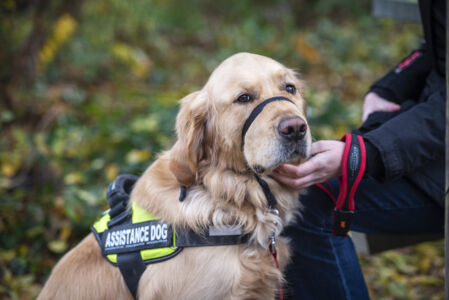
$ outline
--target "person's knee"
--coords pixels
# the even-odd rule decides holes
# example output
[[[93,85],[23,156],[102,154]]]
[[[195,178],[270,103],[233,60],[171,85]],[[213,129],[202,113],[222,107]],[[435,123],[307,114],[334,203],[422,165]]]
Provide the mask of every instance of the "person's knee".
[[[333,209],[334,205],[331,199],[325,192],[314,186],[309,188],[305,194],[301,195],[299,199],[300,205],[299,215],[296,220],[296,224],[292,225],[307,228],[310,230],[315,230],[324,231],[331,230],[332,224],[332,217]]]

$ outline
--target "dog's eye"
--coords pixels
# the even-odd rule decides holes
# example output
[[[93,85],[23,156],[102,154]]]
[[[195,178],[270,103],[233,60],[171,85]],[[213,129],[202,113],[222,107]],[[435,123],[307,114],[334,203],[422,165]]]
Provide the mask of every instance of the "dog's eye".
[[[296,87],[293,85],[290,84],[286,85],[285,89],[288,93],[295,94],[296,92]]]
[[[243,94],[239,96],[235,101],[236,102],[242,103],[246,103],[250,102],[254,100],[254,97],[252,95],[248,94]]]

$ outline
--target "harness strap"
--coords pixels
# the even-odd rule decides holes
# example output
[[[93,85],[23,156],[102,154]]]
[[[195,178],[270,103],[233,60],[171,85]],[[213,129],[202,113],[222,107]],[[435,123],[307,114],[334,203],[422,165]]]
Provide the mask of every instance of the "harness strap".
[[[277,201],[273,194],[272,193],[266,181],[259,176],[255,173],[254,174],[257,181],[261,187],[266,198],[270,209],[273,208],[277,205]]]
[[[291,100],[285,97],[280,96],[276,96],[276,97],[269,98],[265,100],[256,106],[246,120],[243,127],[242,132],[242,148],[245,140],[245,136],[249,128],[258,115],[262,112],[265,106],[270,103],[276,101],[287,101],[293,104],[294,104]]]
[[[134,299],[137,299],[137,293],[139,280],[146,269],[146,266],[141,257],[140,252],[131,252],[127,253],[121,253],[117,255],[117,265],[121,273],[123,278]]]
[[[366,161],[366,154],[365,145],[362,137],[357,135],[346,133],[341,140],[345,142],[345,146],[342,161],[342,176],[338,177],[340,188],[333,215],[334,220],[333,225],[333,234],[340,236],[347,236],[354,213],[354,195],[365,171]],[[322,185],[318,187],[324,189]]]
[[[218,246],[233,245],[245,243],[249,240],[250,235],[248,234],[242,235],[242,234],[239,228],[231,228],[222,230],[218,230],[213,227],[209,227],[209,232],[197,233],[190,229],[176,229],[176,247],[190,247],[213,246]]]

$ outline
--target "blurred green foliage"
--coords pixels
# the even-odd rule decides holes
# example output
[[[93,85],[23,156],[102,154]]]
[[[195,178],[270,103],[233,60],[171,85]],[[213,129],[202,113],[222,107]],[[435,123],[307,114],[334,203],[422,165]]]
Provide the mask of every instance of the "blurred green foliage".
[[[306,0],[276,1],[135,0],[129,1],[109,0],[47,1],[5,0],[0,3],[0,192],[0,298],[27,299],[35,297],[58,258],[89,232],[89,226],[105,207],[105,187],[120,173],[141,174],[158,153],[171,145],[178,100],[191,91],[201,88],[211,72],[221,61],[234,53],[246,51],[269,56],[299,71],[306,84],[306,96],[309,118],[315,139],[336,138],[360,124],[361,105],[364,94],[371,83],[418,44],[421,33],[420,25],[383,19],[377,20],[370,17],[369,1]],[[426,263],[430,266],[422,271],[420,256],[399,252],[382,256],[369,257],[362,260],[373,295],[392,295],[388,299],[418,299],[430,290],[418,288],[421,284],[441,288],[443,284],[442,273],[428,275],[430,270],[442,269],[441,264]],[[423,247],[436,260],[442,260],[441,244]],[[408,287],[408,278],[415,284],[412,295]],[[398,280],[390,272],[398,267]]]
[[[431,300],[444,299],[444,245],[443,241],[423,243],[413,247],[408,247],[403,249],[387,251],[377,255],[366,256],[362,255],[360,259],[364,275],[373,299],[385,300],[404,299],[425,299]]]

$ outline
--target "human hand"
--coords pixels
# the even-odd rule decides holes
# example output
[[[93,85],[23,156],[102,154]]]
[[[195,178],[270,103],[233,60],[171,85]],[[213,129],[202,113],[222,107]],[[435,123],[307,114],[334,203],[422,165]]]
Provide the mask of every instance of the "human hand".
[[[401,106],[397,104],[387,100],[381,97],[375,93],[373,92],[369,92],[365,97],[364,101],[362,119],[363,123],[367,119],[370,114],[376,111],[383,111],[390,112],[400,110]]]
[[[283,164],[276,168],[270,176],[279,182],[296,189],[301,189],[319,183],[323,182],[331,178],[336,177],[341,175],[341,166],[345,143],[340,141],[323,140],[313,143],[311,147],[311,154],[316,156],[314,156],[304,163],[298,166],[287,164]]]

